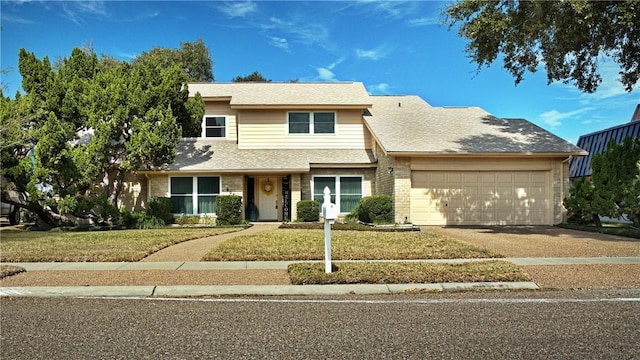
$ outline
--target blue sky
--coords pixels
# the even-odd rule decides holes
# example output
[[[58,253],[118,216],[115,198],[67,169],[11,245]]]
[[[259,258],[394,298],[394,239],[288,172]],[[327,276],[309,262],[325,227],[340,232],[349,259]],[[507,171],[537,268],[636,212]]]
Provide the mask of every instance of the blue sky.
[[[479,73],[464,53],[465,41],[440,23],[440,9],[447,3],[436,1],[339,1],[317,2],[291,1],[208,1],[1,1],[1,67],[10,73],[2,76],[5,95],[13,96],[20,87],[21,78],[18,71],[17,57],[20,47],[33,52],[40,58],[47,55],[52,61],[70,55],[72,48],[92,45],[95,51],[127,61],[154,47],[178,48],[181,42],[203,39],[209,49],[214,63],[213,72],[216,81],[227,82],[236,76],[258,71],[273,81],[362,81],[370,94],[416,94],[434,106],[478,106],[499,117],[527,119],[565,139],[575,143],[580,135],[628,122],[640,98],[640,87],[627,94],[617,80],[617,66],[603,57],[601,67],[604,82],[595,94],[583,94],[571,86],[558,83],[547,85],[545,73],[527,74],[525,80],[516,87],[512,77],[503,69],[501,59]]]

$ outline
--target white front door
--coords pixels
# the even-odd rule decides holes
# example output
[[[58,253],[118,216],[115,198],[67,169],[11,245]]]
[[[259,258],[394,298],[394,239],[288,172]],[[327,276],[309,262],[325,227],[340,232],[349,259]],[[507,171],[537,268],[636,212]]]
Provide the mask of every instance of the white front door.
[[[258,198],[259,220],[262,221],[278,221],[278,210],[277,206],[279,178],[269,177],[260,177],[257,184]]]

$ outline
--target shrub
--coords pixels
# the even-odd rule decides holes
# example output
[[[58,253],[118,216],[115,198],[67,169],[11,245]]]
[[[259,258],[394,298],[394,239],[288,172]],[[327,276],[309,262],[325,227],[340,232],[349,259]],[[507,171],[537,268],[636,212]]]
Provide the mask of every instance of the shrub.
[[[224,195],[216,197],[216,205],[217,225],[237,225],[241,224],[242,220],[242,197],[237,195]]]
[[[159,228],[165,226],[165,224],[163,220],[147,214],[143,212],[131,212],[123,209],[120,213],[119,221],[121,226],[130,229],[148,229]]]
[[[172,207],[173,205],[171,199],[166,197],[151,197],[146,206],[146,215],[157,218],[163,220],[165,224],[171,224],[175,222],[175,219],[172,213]]]
[[[315,200],[302,200],[297,203],[297,220],[304,222],[315,222],[319,221],[320,208],[320,204]]]
[[[176,219],[176,223],[180,225],[192,225],[199,224],[200,222],[200,217],[195,215],[181,215]]]
[[[379,195],[369,196],[361,199],[357,207],[352,211],[351,215],[356,217],[360,222],[379,224],[384,224],[393,223],[394,220],[393,215],[393,206],[391,197],[388,195],[383,194]]]

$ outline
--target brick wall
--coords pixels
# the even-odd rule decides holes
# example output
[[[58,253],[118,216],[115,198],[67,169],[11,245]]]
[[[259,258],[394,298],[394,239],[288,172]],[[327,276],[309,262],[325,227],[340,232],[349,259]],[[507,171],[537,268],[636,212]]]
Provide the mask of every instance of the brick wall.
[[[394,180],[393,201],[394,205],[395,223],[403,223],[410,220],[411,192],[411,169],[410,165],[411,163],[410,158],[396,158],[393,174],[395,178]]]

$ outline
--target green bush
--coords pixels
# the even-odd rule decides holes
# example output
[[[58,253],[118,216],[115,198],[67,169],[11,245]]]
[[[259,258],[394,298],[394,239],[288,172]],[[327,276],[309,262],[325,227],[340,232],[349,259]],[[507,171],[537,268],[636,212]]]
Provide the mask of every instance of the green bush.
[[[237,225],[241,224],[242,220],[242,197],[237,195],[222,195],[216,197],[216,209],[217,221],[216,221],[218,225]]]
[[[172,224],[176,221],[172,213],[172,207],[173,205],[171,199],[166,197],[151,197],[148,201],[146,208],[146,215],[157,218],[163,220],[165,224]]]
[[[391,197],[388,195],[382,194],[380,195],[369,196],[361,199],[357,207],[352,211],[351,216],[355,216],[358,220],[365,223],[382,224],[389,224],[394,222],[393,206]]]
[[[302,200],[297,203],[297,220],[304,222],[315,222],[319,221],[320,208],[320,204],[315,200]]]
[[[191,225],[200,224],[200,217],[196,215],[181,215],[176,219],[176,223],[180,225]]]
[[[125,210],[121,210],[119,218],[119,222],[122,227],[129,229],[148,229],[159,228],[165,226],[165,224],[163,220],[147,214],[143,212],[132,212]]]

